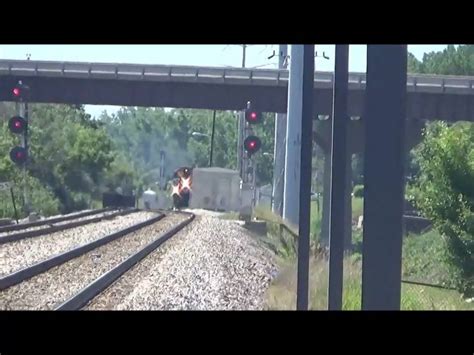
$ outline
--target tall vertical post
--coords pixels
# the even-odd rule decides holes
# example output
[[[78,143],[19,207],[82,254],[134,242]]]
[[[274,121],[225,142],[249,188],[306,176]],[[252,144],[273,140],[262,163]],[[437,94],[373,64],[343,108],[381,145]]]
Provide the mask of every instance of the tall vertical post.
[[[212,167],[213,163],[213,154],[214,142],[215,128],[216,114],[216,110],[214,110],[213,113],[212,129],[210,147],[210,154],[209,167]]]
[[[402,223],[404,192],[404,156],[405,144],[407,60],[407,45],[367,45],[367,72],[365,130],[366,144],[364,152],[365,156],[364,179],[364,213],[362,283],[362,310],[400,310],[401,282],[402,233]]]
[[[238,113],[237,126],[238,133],[237,138],[238,142],[237,143],[238,148],[237,155],[237,168],[242,178],[245,175],[243,163],[243,148],[244,132],[245,122],[243,110]],[[246,51],[247,45],[242,45],[242,68],[245,68],[246,62]]]
[[[13,187],[11,185],[10,189],[11,197],[14,210],[15,219],[17,224],[19,223],[18,211],[17,211],[15,199],[13,191]]]
[[[287,114],[277,114],[275,120],[275,133],[274,156],[273,187],[272,210],[276,215],[282,216],[283,210],[284,171],[285,157],[285,143],[287,119]],[[279,45],[279,69],[283,69],[286,68],[286,59],[288,52],[288,45]]]
[[[288,91],[288,111],[285,148],[286,152],[285,161],[284,190],[283,213],[283,218],[293,226],[299,226],[299,221],[300,172],[301,171],[300,158],[302,124],[301,126],[302,112],[303,84],[303,61],[304,45],[292,45],[291,48]]]
[[[165,158],[166,154],[164,150],[160,150],[160,189],[165,190],[165,184],[166,186],[165,179]]]
[[[336,45],[335,62],[335,74],[333,94],[332,134],[331,173],[330,193],[331,197],[330,204],[329,257],[329,272],[328,305],[329,310],[342,310],[343,283],[343,266],[345,230],[347,226],[345,222],[346,212],[346,199],[347,191],[346,176],[348,172],[346,171],[348,155],[347,153],[348,123],[347,105],[348,93],[348,73],[349,45]]]
[[[309,290],[308,286],[309,278],[310,214],[311,173],[312,155],[312,121],[314,82],[314,45],[292,45],[291,50],[290,78],[289,89],[289,116],[287,121],[286,144],[287,152],[285,162],[285,184],[284,217],[295,225],[299,225],[298,232],[297,306],[297,310],[308,310]]]
[[[28,132],[29,118],[28,107],[27,103],[20,102],[19,107],[19,115],[24,118],[27,124],[22,138],[22,145],[25,149],[26,152],[28,152]],[[24,210],[28,216],[30,212],[30,206],[28,196],[27,165],[28,157],[22,167],[23,177],[23,198]]]

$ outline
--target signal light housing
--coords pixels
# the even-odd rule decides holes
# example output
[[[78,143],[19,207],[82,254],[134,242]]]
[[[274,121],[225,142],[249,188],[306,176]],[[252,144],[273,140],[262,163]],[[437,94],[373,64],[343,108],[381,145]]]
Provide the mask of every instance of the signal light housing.
[[[28,99],[29,99],[29,93],[30,89],[27,85],[20,83],[16,85],[12,88],[11,94],[12,92],[12,98],[16,101],[24,101]]]
[[[8,125],[11,132],[15,134],[21,134],[25,132],[27,127],[27,122],[23,117],[19,116],[15,116],[11,118],[10,117],[9,123]]]
[[[250,156],[256,153],[261,147],[261,140],[256,136],[249,136],[245,139],[244,144],[244,148],[245,150],[248,154]]]
[[[263,118],[263,117],[262,113],[251,109],[246,109],[245,112],[245,120],[250,124],[257,124],[262,122]]]
[[[27,159],[27,150],[23,147],[17,147],[19,146],[15,147],[10,151],[10,157],[13,162],[19,165],[21,165],[25,163]]]

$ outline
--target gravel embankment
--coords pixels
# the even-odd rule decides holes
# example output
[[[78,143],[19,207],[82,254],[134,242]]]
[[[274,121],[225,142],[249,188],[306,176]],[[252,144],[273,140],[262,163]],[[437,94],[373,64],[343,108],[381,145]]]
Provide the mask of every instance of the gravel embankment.
[[[109,211],[88,216],[76,218],[60,222],[53,223],[53,225],[58,226],[74,222],[82,221],[95,218],[102,216],[110,215],[117,212],[116,210],[112,210],[114,211]],[[34,227],[27,228],[19,230],[12,231],[6,232],[0,232],[0,238],[14,234],[27,232],[37,230],[46,229],[50,228],[50,224],[44,224],[46,225],[42,225]],[[73,214],[69,214],[64,216],[73,216],[79,213],[75,213]],[[48,219],[53,219],[53,217],[49,218]],[[43,221],[47,221],[47,219],[46,219]],[[60,217],[58,216],[53,216],[56,217]],[[86,211],[82,211],[80,212],[84,212]]]
[[[0,245],[0,277],[19,270],[55,255],[62,253],[106,236],[107,235],[151,218],[157,213],[147,212],[136,212],[122,216],[118,216],[110,220],[102,220],[102,221],[42,236],[24,239],[14,242]]]
[[[152,241],[162,233],[186,218],[186,216],[173,214],[152,225],[130,234],[59,266],[19,284],[0,292],[0,309],[7,310],[51,310],[71,297],[99,277]]]
[[[272,254],[261,246],[236,222],[223,220],[208,216],[197,216],[194,222],[188,226],[133,268],[89,304],[86,309],[99,310],[251,310],[264,308],[264,294],[276,272],[276,267],[272,261]]]

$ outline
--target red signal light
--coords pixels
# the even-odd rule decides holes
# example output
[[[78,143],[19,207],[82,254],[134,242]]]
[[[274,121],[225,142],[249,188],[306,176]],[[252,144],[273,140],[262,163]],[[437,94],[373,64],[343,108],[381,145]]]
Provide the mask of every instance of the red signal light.
[[[245,151],[250,155],[252,155],[254,154],[260,149],[261,145],[261,141],[258,137],[254,136],[249,136],[245,139],[244,144]]]
[[[29,91],[29,87],[21,83],[17,84],[12,90],[12,95],[13,99],[19,101],[26,100],[28,99]]]
[[[23,117],[19,116],[13,116],[9,121],[9,128],[11,132],[15,134],[19,134],[24,133],[25,129],[26,131],[27,124],[26,120]]]
[[[261,122],[262,120],[262,114],[263,113],[248,109],[245,112],[245,118],[248,123],[252,124],[256,124]]]
[[[27,158],[27,152],[25,148],[21,147],[14,147],[10,152],[10,157],[13,162],[17,164],[23,164],[26,162]]]

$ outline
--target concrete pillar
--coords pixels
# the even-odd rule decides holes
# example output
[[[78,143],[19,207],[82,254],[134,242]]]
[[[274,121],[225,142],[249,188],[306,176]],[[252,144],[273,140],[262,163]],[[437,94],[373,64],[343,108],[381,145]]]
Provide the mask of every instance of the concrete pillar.
[[[304,50],[303,45],[292,45],[291,48],[288,94],[288,110],[286,140],[286,148],[285,167],[284,184],[283,217],[287,222],[294,226],[299,226],[299,206],[300,184],[300,175],[301,163],[300,159],[301,151],[302,108],[303,72],[303,54]]]
[[[364,177],[364,235],[362,269],[362,310],[400,310],[403,227],[405,138],[407,90],[407,45],[367,45],[367,77],[366,96]]]
[[[286,136],[287,114],[276,114],[275,123],[275,133],[274,156],[273,187],[272,197],[273,195],[272,205],[272,209],[275,214],[282,216],[283,212],[284,175],[285,167],[285,152]],[[286,68],[285,64],[288,51],[287,50],[288,45],[280,45],[279,52],[279,69]]]

